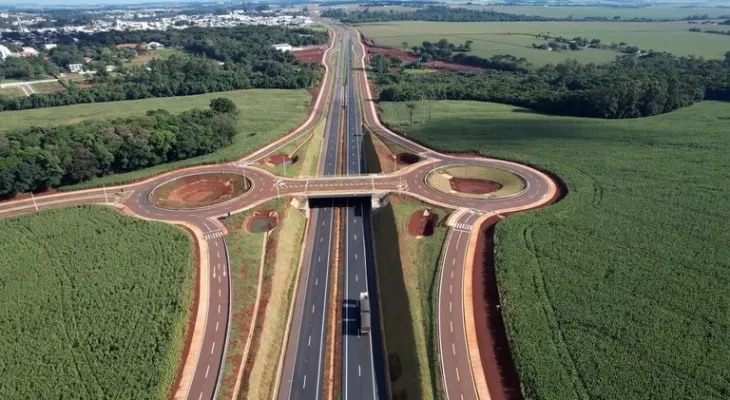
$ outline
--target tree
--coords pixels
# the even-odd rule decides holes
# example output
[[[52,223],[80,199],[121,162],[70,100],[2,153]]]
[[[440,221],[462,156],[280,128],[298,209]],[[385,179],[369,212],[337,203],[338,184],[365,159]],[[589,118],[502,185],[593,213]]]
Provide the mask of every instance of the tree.
[[[730,67],[730,51],[729,51],[725,53],[724,58],[724,64],[729,67]]]
[[[416,112],[417,105],[414,103],[407,103],[406,106],[408,110],[409,116],[410,125],[412,128],[413,122],[413,117],[415,110]]]
[[[408,42],[404,41],[401,44],[403,51],[406,51],[406,48],[408,48]]]
[[[237,107],[234,102],[227,98],[218,98],[210,100],[210,108],[214,111],[218,113],[222,113],[233,114],[237,112]]]

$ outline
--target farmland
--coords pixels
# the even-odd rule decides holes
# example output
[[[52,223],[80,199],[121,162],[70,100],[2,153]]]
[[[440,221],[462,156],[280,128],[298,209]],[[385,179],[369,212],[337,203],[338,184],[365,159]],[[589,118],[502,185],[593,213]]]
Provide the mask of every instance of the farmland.
[[[527,395],[531,398],[693,398],[698,399],[727,398],[730,393],[730,373],[726,366],[730,353],[730,296],[727,289],[730,278],[730,236],[727,173],[730,168],[730,131],[727,122],[730,103],[705,102],[669,114],[643,119],[617,121],[545,116],[510,106],[486,103],[442,101],[433,103],[431,120],[424,126],[420,119],[410,128],[404,103],[381,103],[385,123],[434,148],[453,150],[477,150],[484,154],[534,163],[559,175],[569,188],[567,198],[548,208],[510,217],[496,226],[496,260],[504,316],[513,353]]]
[[[543,33],[552,36],[596,38],[607,44],[624,42],[644,50],[666,51],[680,56],[693,55],[709,58],[721,58],[730,48],[730,36],[718,35],[703,35],[687,31],[692,26],[684,22],[630,23],[594,22],[516,22],[462,23],[410,21],[404,22],[360,24],[356,26],[365,36],[373,40],[376,44],[400,48],[403,41],[410,46],[417,45],[426,40],[435,42],[443,38],[458,44],[472,39],[472,54],[484,57],[506,54],[524,58],[536,65],[560,62],[570,58],[583,62],[609,62],[621,53],[610,50],[588,49],[577,51],[549,51],[533,49],[532,44],[541,44],[547,42],[534,36]]]
[[[182,97],[158,98],[117,102],[97,103],[7,112],[2,113],[3,124],[0,130],[21,128],[33,123],[51,125],[76,123],[90,119],[120,118],[141,115],[150,110],[162,108],[172,113],[178,113],[193,108],[207,108],[211,99],[225,97],[235,102],[240,112],[237,121],[238,134],[234,139],[232,145],[207,155],[123,174],[112,175],[76,185],[69,188],[79,188],[121,182],[187,166],[238,158],[250,153],[277,139],[298,125],[305,118],[311,96],[304,90],[253,89]]]
[[[604,17],[613,18],[617,16],[623,19],[641,18],[662,19],[679,19],[691,16],[706,15],[711,18],[717,18],[730,14],[730,10],[726,8],[694,7],[643,7],[639,8],[629,7],[603,7],[595,6],[577,7],[573,6],[569,7],[553,6],[548,7],[542,6],[504,6],[462,5],[453,5],[453,6],[474,9],[483,9],[506,13],[543,16],[553,18],[572,18],[577,19],[595,17]]]
[[[182,348],[182,338],[190,305],[194,271],[189,236],[177,228],[160,223],[143,222],[100,207],[79,207],[46,211],[18,218],[0,220],[0,302],[4,305],[0,310],[0,395],[4,400],[55,398],[93,399],[106,398],[166,399],[173,381]]]

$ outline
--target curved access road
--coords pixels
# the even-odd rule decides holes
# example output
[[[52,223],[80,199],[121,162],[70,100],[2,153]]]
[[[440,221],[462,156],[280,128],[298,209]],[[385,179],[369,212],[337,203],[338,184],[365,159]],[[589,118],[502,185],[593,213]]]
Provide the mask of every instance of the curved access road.
[[[530,209],[551,202],[557,186],[548,176],[532,168],[516,163],[491,159],[444,155],[410,141],[390,131],[380,123],[368,88],[364,62],[365,50],[356,33],[351,33],[358,47],[357,72],[351,68],[347,71],[355,80],[362,110],[362,122],[372,132],[395,142],[422,156],[423,161],[392,174],[329,176],[305,178],[280,178],[255,167],[253,163],[274,151],[283,143],[313,128],[320,118],[327,102],[322,98],[331,94],[334,79],[328,79],[331,71],[327,66],[326,87],[321,90],[309,118],[297,129],[278,141],[241,160],[231,163],[189,168],[168,173],[134,184],[48,195],[0,203],[0,218],[49,208],[80,204],[114,204],[123,206],[141,218],[184,224],[192,228],[202,240],[201,250],[208,254],[201,266],[200,301],[193,340],[176,398],[211,399],[215,397],[225,355],[230,314],[230,278],[227,252],[218,218],[250,208],[276,197],[287,196],[314,197],[349,197],[355,195],[398,193],[415,197],[423,201],[457,210],[442,260],[439,305],[438,335],[442,378],[447,399],[484,399],[489,397],[480,364],[473,361],[479,358],[478,349],[469,347],[468,337],[473,329],[464,309],[471,301],[465,301],[464,280],[470,278],[464,274],[471,235],[479,230],[471,224],[482,216]],[[151,203],[150,194],[155,187],[176,178],[205,172],[229,172],[243,174],[253,183],[251,189],[243,196],[224,203],[202,209],[173,211],[160,208]],[[527,185],[518,195],[492,199],[469,199],[436,191],[426,184],[426,176],[435,169],[455,164],[462,165],[484,165],[506,169],[522,177]],[[333,31],[331,44],[324,56],[325,61],[333,48],[341,45],[340,32]],[[291,377],[282,377],[284,383]]]

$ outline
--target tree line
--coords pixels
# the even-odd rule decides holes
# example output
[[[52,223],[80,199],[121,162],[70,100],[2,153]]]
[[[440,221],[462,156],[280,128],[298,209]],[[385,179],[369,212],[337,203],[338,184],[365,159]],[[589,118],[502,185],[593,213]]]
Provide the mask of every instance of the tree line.
[[[29,191],[40,191],[64,185],[68,185],[111,174],[137,170],[168,162],[185,159],[210,153],[230,144],[236,133],[235,115],[237,111],[234,103],[225,98],[212,100],[210,110],[194,109],[175,116],[164,110],[149,111],[145,116],[105,121],[86,121],[78,124],[52,127],[35,127],[7,132],[0,136],[0,199]]]
[[[521,21],[585,21],[608,22],[662,22],[676,20],[667,18],[635,18],[625,19],[619,16],[599,16],[576,18],[570,16],[563,18],[556,18],[534,15],[515,14],[499,12],[492,9],[487,10],[469,9],[461,7],[451,7],[440,5],[431,5],[427,7],[404,11],[397,11],[391,10],[385,11],[368,9],[349,11],[339,8],[331,8],[323,11],[321,16],[339,20],[346,23],[358,23],[392,21],[424,21],[447,22],[498,22]],[[689,21],[709,19],[709,15],[695,15],[679,19]]]
[[[0,76],[7,76],[8,68],[33,69],[26,76],[31,77],[46,73],[52,73],[69,64],[90,56],[101,65],[115,63],[121,67],[112,75],[101,68],[97,69],[92,88],[82,88],[70,83],[67,91],[52,93],[39,93],[20,98],[0,97],[0,111],[47,107],[73,104],[187,95],[252,88],[272,88],[295,89],[313,87],[321,79],[323,70],[320,65],[298,62],[292,54],[274,49],[271,44],[284,42],[299,46],[325,43],[328,38],[327,32],[316,32],[308,29],[259,26],[244,26],[232,28],[191,28],[183,30],[83,33],[59,37],[58,46],[47,53],[51,61],[44,61],[42,56],[11,60],[14,64],[0,65]],[[129,55],[130,49],[116,49],[115,44],[154,42],[185,51],[166,59],[152,60],[146,65],[121,66],[123,54]],[[56,67],[53,71],[39,67],[41,62]]]
[[[726,55],[725,60],[709,60],[693,57],[677,57],[667,53],[653,52],[644,56],[624,55],[617,57],[615,61],[603,65],[590,64],[582,65],[572,59],[556,65],[551,64],[536,69],[530,68],[518,71],[490,70],[483,73],[471,73],[437,72],[426,74],[413,74],[386,72],[381,69],[374,75],[380,101],[415,101],[420,99],[443,100],[471,100],[497,102],[526,107],[545,113],[583,117],[612,118],[633,118],[650,116],[669,112],[705,99],[730,101],[730,51]]]

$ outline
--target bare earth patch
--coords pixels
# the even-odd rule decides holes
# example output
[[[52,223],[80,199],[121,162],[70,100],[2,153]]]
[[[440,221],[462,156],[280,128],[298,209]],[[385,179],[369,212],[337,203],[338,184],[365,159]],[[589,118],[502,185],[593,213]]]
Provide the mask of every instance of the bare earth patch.
[[[281,153],[277,153],[272,155],[267,159],[266,164],[269,164],[271,166],[275,166],[290,165],[296,162],[298,157],[296,156],[290,157],[289,155]]]
[[[414,211],[409,218],[408,227],[408,233],[412,236],[422,237],[423,236],[429,236],[433,234],[436,223],[438,219],[438,216],[434,214],[428,208],[426,209]]]
[[[157,207],[172,209],[191,209],[213,205],[232,199],[241,195],[249,189],[250,183],[242,175],[226,173],[216,174],[211,173],[187,176],[163,184],[152,190],[151,200]]]
[[[293,54],[296,59],[301,62],[312,63],[317,63],[321,62],[326,46],[316,46],[310,47],[293,51]]]
[[[462,193],[477,194],[486,194],[498,191],[503,187],[500,183],[484,179],[462,178],[452,177],[449,181],[452,190]]]

